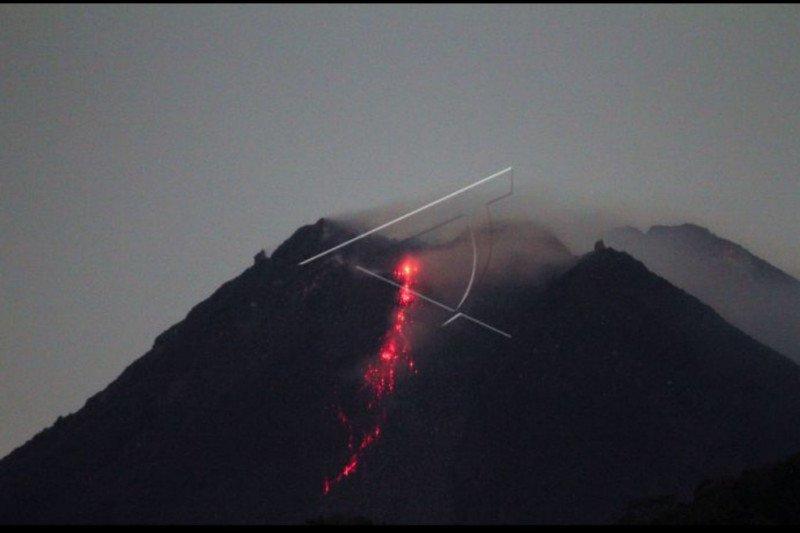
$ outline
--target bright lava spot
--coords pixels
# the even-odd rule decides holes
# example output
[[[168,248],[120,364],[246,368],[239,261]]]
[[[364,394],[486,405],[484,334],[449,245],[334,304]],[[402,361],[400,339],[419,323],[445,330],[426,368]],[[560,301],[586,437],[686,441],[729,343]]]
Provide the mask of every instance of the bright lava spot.
[[[411,372],[415,372],[415,367],[406,330],[409,322],[406,310],[415,300],[412,288],[419,269],[417,261],[412,257],[405,257],[395,268],[393,274],[401,285],[397,298],[399,308],[393,316],[393,321],[385,336],[377,358],[369,363],[363,373],[364,386],[369,395],[366,404],[367,411],[377,415],[378,421],[363,433],[358,447],[354,449],[354,428],[352,422],[340,408],[336,414],[340,422],[348,431],[348,446],[350,456],[347,462],[334,477],[323,479],[323,494],[328,494],[334,486],[357,470],[363,453],[378,440],[381,434],[381,424],[386,415],[385,406],[381,403],[385,397],[395,391],[398,371],[404,368]]]

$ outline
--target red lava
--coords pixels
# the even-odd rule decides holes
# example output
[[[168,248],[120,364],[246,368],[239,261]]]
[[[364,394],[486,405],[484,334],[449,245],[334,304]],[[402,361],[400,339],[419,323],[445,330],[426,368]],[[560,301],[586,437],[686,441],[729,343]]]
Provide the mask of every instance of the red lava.
[[[381,425],[385,417],[384,399],[395,391],[398,377],[404,370],[414,374],[415,368],[407,332],[409,321],[407,310],[417,298],[413,289],[419,269],[418,261],[411,257],[405,257],[399,262],[393,273],[394,277],[401,286],[398,292],[396,308],[393,313],[392,323],[386,333],[377,357],[368,363],[363,375],[364,386],[368,392],[367,411],[378,414],[379,422],[371,426],[369,430],[364,432],[357,447],[355,447],[353,424],[344,412],[340,409],[337,414],[339,421],[348,431],[349,436],[348,443],[350,458],[334,477],[323,479],[323,494],[328,494],[334,486],[357,470],[364,452],[378,441],[382,432]]]

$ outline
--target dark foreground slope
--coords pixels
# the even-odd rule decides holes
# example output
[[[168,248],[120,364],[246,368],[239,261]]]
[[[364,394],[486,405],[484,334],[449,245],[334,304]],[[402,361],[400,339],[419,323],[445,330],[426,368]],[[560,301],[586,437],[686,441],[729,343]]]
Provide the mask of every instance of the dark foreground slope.
[[[303,270],[295,261],[324,247],[329,228],[323,222],[303,228],[270,258],[263,258],[192,311],[185,320],[160,336],[152,349],[77,413],[62,419],[0,462],[0,522],[226,522],[230,523],[299,522],[322,515],[363,516],[378,522],[605,522],[617,519],[627,503],[644,495],[687,492],[700,480],[780,458],[800,446],[800,370],[793,363],[730,326],[707,306],[653,274],[626,254],[605,249],[588,255],[544,285],[495,286],[465,310],[513,333],[510,340],[460,320],[443,329],[434,320],[414,343],[418,374],[402,382],[391,402],[381,440],[367,453],[358,471],[323,497],[320,483],[347,459],[345,432],[336,419],[335,406],[346,404],[360,384],[359,366],[378,349],[395,294],[385,283],[369,283],[344,260],[335,257]]]
[[[338,428],[330,411],[331,395],[341,381],[341,373],[363,359],[363,353],[375,349],[386,324],[386,313],[394,294],[381,284],[365,284],[360,276],[341,264],[329,263],[324,268],[296,269],[297,260],[325,242],[326,225],[320,223],[302,228],[270,258],[257,255],[255,264],[193,309],[184,320],[159,336],[150,350],[104,390],[91,398],[79,412],[61,419],[0,462],[0,522],[226,522],[303,521],[318,500],[321,474],[337,468]]]
[[[691,224],[676,226],[653,226],[646,233],[630,227],[616,229],[605,238],[610,245],[626,251],[646,264],[650,269],[709,304],[730,322],[763,343],[800,362],[800,281],[782,271],[735,243],[717,236],[705,228]]]
[[[468,520],[499,519],[503,521],[604,521],[612,518],[627,497],[685,491],[702,478],[759,463],[763,457],[778,458],[800,447],[800,432],[791,419],[798,411],[798,368],[791,361],[759,344],[725,322],[706,305],[655,276],[626,254],[605,250],[588,256],[530,304],[518,322],[525,325],[510,356],[483,382],[474,407],[472,424],[461,445],[466,464],[475,465],[471,474],[460,478],[466,491],[461,510]]]
[[[800,525],[800,453],[777,464],[750,469],[735,477],[707,481],[698,486],[690,502],[684,501],[673,495],[647,499],[633,504],[620,522],[631,524],[672,524],[705,525],[741,524],[752,525]]]

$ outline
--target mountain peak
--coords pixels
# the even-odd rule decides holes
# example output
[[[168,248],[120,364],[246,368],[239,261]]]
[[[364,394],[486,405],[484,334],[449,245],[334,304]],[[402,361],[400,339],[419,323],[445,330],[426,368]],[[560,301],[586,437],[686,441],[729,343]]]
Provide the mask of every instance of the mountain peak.
[[[388,284],[374,282],[338,261],[320,260],[311,268],[295,268],[296,262],[344,241],[350,232],[325,218],[297,230],[270,258],[258,253],[256,263],[198,305],[116,380],[84,406],[0,461],[0,522],[117,523],[297,523],[324,512],[349,512],[385,522],[607,522],[624,503],[657,487],[670,492],[685,490],[709,474],[783,456],[800,436],[800,368],[730,326],[705,305],[654,274],[625,252],[604,246],[562,266],[537,287],[531,281],[512,287],[479,284],[463,311],[494,321],[495,313],[514,327],[509,340],[461,320],[447,327],[424,318],[436,309],[396,310],[401,294]],[[364,371],[377,357],[398,315],[420,329],[406,339],[414,353],[414,371],[379,414],[365,404]],[[366,435],[373,435],[358,469],[327,494],[322,481],[349,463]],[[366,238],[345,251],[348,260],[392,242]],[[546,238],[535,250],[555,249],[555,256],[567,258],[557,243]],[[353,432],[353,428],[369,429],[375,417],[381,419],[380,433]],[[519,247],[528,239],[510,239]],[[440,270],[453,268],[442,260]]]
[[[725,318],[744,331],[777,350],[800,361],[800,282],[738,244],[718,236],[702,226],[689,223],[676,226],[656,225],[644,233],[631,228],[621,228],[610,232],[605,236],[609,244],[630,253],[642,261],[654,272],[709,304]]]
[[[702,226],[692,223],[685,223],[678,225],[652,225],[646,233],[654,233],[652,234],[679,232],[680,233],[716,237],[710,230]]]
[[[331,237],[332,230],[338,230],[338,227],[334,228],[330,222],[324,218],[320,218],[313,224],[305,225],[299,228],[285,241],[276,249],[272,255],[272,259],[282,263],[298,262],[322,249],[323,243]]]
[[[574,272],[579,272],[583,271],[595,273],[611,279],[619,279],[618,276],[622,276],[627,279],[634,277],[641,277],[651,274],[643,263],[639,261],[626,252],[617,250],[611,247],[603,245],[584,255],[578,262],[574,268]]]

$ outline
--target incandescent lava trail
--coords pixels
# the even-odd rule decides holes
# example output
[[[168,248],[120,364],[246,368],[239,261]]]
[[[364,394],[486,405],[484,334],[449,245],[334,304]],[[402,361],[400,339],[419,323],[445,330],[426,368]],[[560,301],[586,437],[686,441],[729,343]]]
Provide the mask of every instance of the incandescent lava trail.
[[[407,330],[410,322],[408,310],[414,302],[416,297],[413,289],[419,269],[419,263],[412,257],[408,256],[402,259],[395,268],[393,275],[396,280],[400,284],[389,330],[385,333],[379,353],[368,363],[363,373],[362,389],[366,396],[365,400],[366,420],[370,420],[365,429],[359,431],[360,437],[356,445],[355,434],[357,430],[354,423],[341,408],[336,414],[340,422],[348,431],[348,441],[349,459],[334,477],[323,479],[323,494],[328,494],[335,485],[356,471],[366,450],[370,448],[380,438],[386,414],[384,400],[396,390],[398,377],[404,373],[414,373],[415,369]]]

